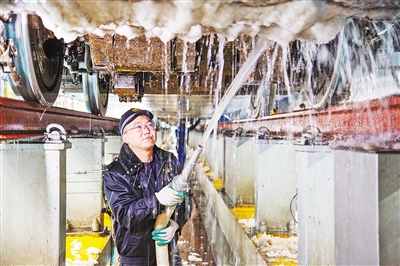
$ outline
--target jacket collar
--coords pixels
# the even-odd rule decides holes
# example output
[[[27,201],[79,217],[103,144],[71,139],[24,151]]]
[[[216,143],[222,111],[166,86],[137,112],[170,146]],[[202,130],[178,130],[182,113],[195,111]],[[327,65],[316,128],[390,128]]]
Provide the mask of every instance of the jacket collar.
[[[124,143],[121,148],[119,155],[120,162],[122,166],[128,175],[133,175],[139,171],[143,166],[141,162],[134,152],[132,151],[126,143]]]
[[[119,159],[122,166],[128,175],[133,175],[137,173],[140,170],[144,168],[143,164],[137,156],[129,147],[126,143],[124,143],[121,148],[119,155]],[[160,155],[158,155],[159,148],[155,145],[154,144],[153,151],[153,160]]]

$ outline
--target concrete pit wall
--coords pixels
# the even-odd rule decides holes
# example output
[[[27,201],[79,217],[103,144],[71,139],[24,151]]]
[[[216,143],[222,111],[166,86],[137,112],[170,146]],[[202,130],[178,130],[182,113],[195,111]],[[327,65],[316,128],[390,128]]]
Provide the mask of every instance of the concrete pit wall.
[[[0,159],[1,163],[0,176],[0,265],[66,265],[66,249],[72,247],[66,247],[67,213],[74,219],[83,223],[85,227],[90,227],[92,221],[87,217],[99,216],[103,205],[102,188],[102,174],[103,164],[109,162],[113,154],[119,152],[121,144],[120,137],[110,136],[108,144],[105,138],[95,138],[91,137],[79,138],[70,138],[66,141],[26,141],[0,142]],[[111,264],[111,237],[106,237],[107,244],[99,256],[99,264],[106,265]],[[105,156],[104,147],[106,142],[106,153],[111,156]],[[109,158],[104,163],[104,157]]]
[[[71,148],[71,143],[66,141],[43,143],[16,141],[10,143],[4,142],[0,144],[0,159],[1,163],[0,176],[0,254],[0,265],[65,265],[66,201],[66,150]]]
[[[91,230],[93,220],[98,218],[101,214],[101,211],[104,206],[103,189],[103,181],[104,144],[107,140],[104,138],[80,137],[69,138],[72,144],[72,148],[67,151],[67,218],[71,229],[87,230]]]
[[[224,177],[223,186],[227,195],[233,203],[235,205],[241,204],[250,205],[254,205],[255,187],[256,152],[256,147],[252,139],[248,137],[225,137],[225,158],[224,163],[226,171]]]
[[[257,229],[259,229],[261,223],[264,222],[268,232],[286,232],[289,223],[294,223],[294,218],[296,210],[296,162],[295,164],[296,155],[291,141],[261,140],[253,140],[256,149],[254,161],[255,161],[255,216]]]
[[[120,135],[106,135],[106,140],[104,144],[104,160],[103,164],[106,166],[113,161],[113,158],[119,154],[123,142]]]
[[[255,211],[258,222],[265,220],[270,230],[274,228],[282,227],[294,217],[297,221],[298,238],[298,264],[306,265],[400,265],[400,259],[400,232],[399,198],[400,190],[400,154],[377,154],[352,151],[332,150],[327,146],[306,146],[275,142],[254,142],[250,145],[249,140],[235,140],[226,138],[224,151],[225,155],[225,170],[223,188],[232,199],[238,196],[237,174],[244,163],[248,165],[253,161],[253,187],[255,191],[247,190],[248,198],[254,197]],[[236,261],[256,263],[242,253],[243,246],[248,247],[251,254],[257,257],[248,245],[248,237],[243,237],[244,231],[233,218],[226,202],[206,176],[198,173],[197,177],[200,181],[204,193],[212,203],[209,207],[213,209],[217,221],[233,253],[238,256]],[[247,154],[245,158],[234,158],[239,154]],[[216,155],[204,154],[204,158]],[[214,234],[208,235],[211,242]],[[209,153],[208,148],[202,152]],[[289,206],[292,199],[291,212]],[[204,223],[216,222],[208,220]],[[239,149],[247,146],[247,149]]]

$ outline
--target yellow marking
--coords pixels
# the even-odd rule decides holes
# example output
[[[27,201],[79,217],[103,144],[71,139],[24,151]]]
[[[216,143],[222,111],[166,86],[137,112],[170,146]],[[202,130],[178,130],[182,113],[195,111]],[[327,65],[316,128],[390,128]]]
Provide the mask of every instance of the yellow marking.
[[[218,178],[213,181],[213,182],[215,189],[219,190],[222,189],[222,178]]]
[[[95,233],[82,234],[76,233],[78,234],[66,234],[66,259],[67,265],[74,265],[73,261],[80,262],[89,262],[89,259],[93,260],[97,260],[100,254],[104,249],[106,245],[109,240],[110,236],[105,237]],[[104,214],[104,226],[107,226],[108,230],[111,230],[111,218],[108,214]]]
[[[255,209],[254,205],[247,205],[243,206],[237,206],[231,209],[231,211],[235,216],[237,220],[246,219],[255,218]]]

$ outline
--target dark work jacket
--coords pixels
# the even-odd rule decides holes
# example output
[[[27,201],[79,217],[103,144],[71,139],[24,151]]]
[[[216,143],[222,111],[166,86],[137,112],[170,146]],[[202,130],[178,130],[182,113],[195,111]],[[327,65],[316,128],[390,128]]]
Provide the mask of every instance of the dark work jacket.
[[[154,146],[153,159],[151,163],[152,167],[145,168],[143,163],[140,161],[127,144],[124,143],[117,158],[108,166],[104,174],[104,189],[106,197],[112,211],[113,225],[116,246],[120,257],[120,262],[127,265],[156,265],[156,260],[155,243],[152,239],[151,233],[154,229],[155,220],[158,215],[163,212],[164,208],[158,201],[155,194],[171,182],[174,176],[178,175],[181,171],[181,167],[176,157],[171,153]],[[189,197],[187,197],[184,203],[178,205],[175,209],[175,211],[171,218],[180,225],[174,240],[169,245],[169,251],[173,250],[174,255],[170,254],[170,262],[172,265],[181,265],[181,262],[176,244],[178,234],[190,216],[191,207]]]

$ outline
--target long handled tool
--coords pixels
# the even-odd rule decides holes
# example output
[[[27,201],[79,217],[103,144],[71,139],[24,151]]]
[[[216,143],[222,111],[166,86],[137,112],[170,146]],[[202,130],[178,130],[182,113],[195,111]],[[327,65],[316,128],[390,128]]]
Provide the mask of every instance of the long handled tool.
[[[177,191],[188,192],[189,188],[188,180],[192,171],[194,167],[197,163],[198,158],[203,148],[201,145],[198,145],[194,153],[181,173],[173,178],[172,183],[172,188]],[[165,206],[165,210],[163,214],[158,215],[155,223],[154,229],[160,229],[166,227],[175,209],[175,206]],[[169,265],[168,245],[158,246],[156,240],[156,257],[157,265]]]
[[[220,103],[216,109],[210,121],[201,141],[196,150],[183,170],[181,174],[174,177],[172,183],[172,188],[177,191],[181,191],[185,192],[190,188],[187,182],[200,154],[207,139],[216,124],[230,101],[235,95],[242,85],[245,80],[253,69],[258,60],[259,56],[267,49],[267,41],[259,36],[254,47],[246,61],[240,69],[237,75],[229,87],[226,94],[222,98]],[[165,212],[159,215],[158,216],[155,223],[154,229],[160,229],[166,227],[173,212],[176,207],[170,206],[165,206]],[[156,242],[156,255],[157,265],[169,265],[168,249],[168,245],[158,246]]]

